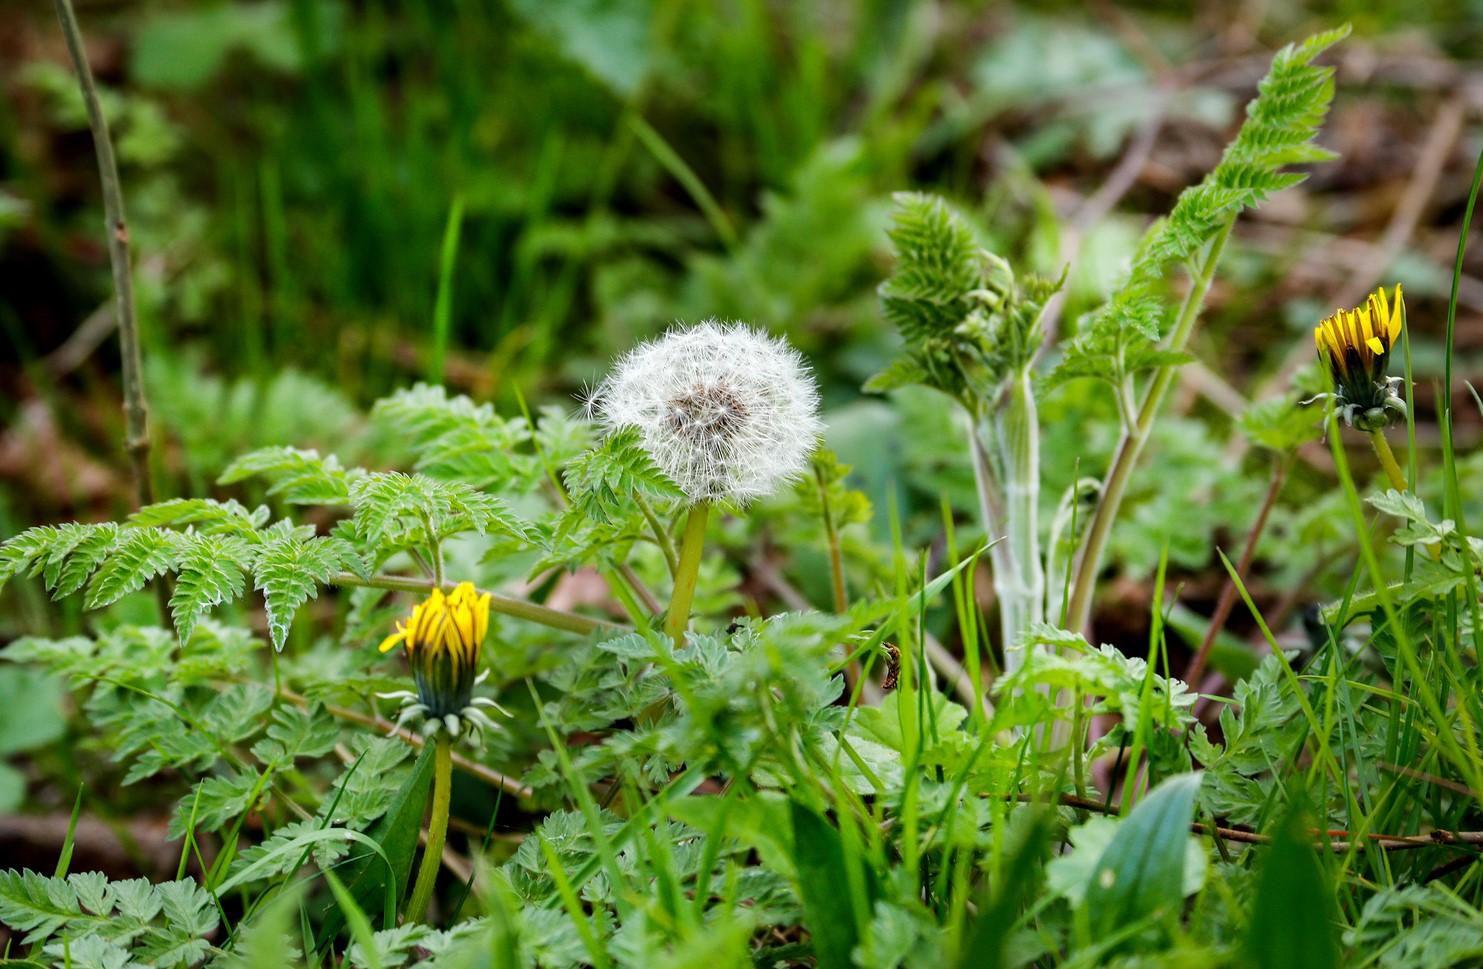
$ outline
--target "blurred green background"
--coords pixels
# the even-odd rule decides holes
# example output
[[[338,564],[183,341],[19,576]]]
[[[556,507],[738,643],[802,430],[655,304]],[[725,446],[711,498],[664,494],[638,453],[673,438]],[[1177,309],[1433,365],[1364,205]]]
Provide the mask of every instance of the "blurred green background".
[[[161,496],[207,493],[224,462],[249,447],[292,442],[375,464],[395,461],[397,442],[373,439],[360,416],[377,395],[424,378],[514,411],[519,401],[567,403],[611,356],[678,319],[741,318],[789,335],[819,370],[833,442],[877,504],[899,500],[913,542],[940,537],[942,496],[972,517],[971,478],[947,407],[925,391],[869,399],[858,388],[893,350],[873,292],[891,262],[884,230],[892,190],[940,191],[978,222],[986,244],[1027,270],[1070,273],[1062,333],[1116,283],[1143,228],[1214,163],[1275,48],[1346,20],[1356,33],[1336,54],[1340,94],[1322,142],[1343,156],[1239,225],[1179,397],[1141,473],[1114,547],[1117,565],[1136,583],[1167,545],[1195,600],[1222,579],[1210,549],[1240,539],[1264,488],[1268,463],[1235,438],[1232,419],[1253,399],[1296,394],[1290,374],[1309,357],[1315,319],[1381,281],[1405,281],[1415,338],[1422,445],[1433,441],[1443,305],[1483,106],[1483,3],[972,3],[607,0],[401,3],[269,0],[234,3],[82,2],[79,12],[118,144],[131,222]],[[130,504],[97,174],[80,100],[50,3],[0,2],[0,333],[0,535],[43,521],[116,516]],[[1292,484],[1263,545],[1262,601],[1348,575],[1322,451]],[[1100,474],[1116,433],[1110,398],[1083,381],[1045,401],[1047,503],[1080,474]],[[1473,255],[1464,284],[1456,373],[1477,375],[1483,355],[1483,264]],[[1472,453],[1481,421],[1459,382],[1459,444]],[[1463,473],[1483,483],[1483,462],[1472,458]]]

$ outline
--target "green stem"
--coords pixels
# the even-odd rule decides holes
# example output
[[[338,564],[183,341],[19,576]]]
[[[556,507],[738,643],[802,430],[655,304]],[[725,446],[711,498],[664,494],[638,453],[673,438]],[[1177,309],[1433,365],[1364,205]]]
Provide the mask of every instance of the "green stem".
[[[622,628],[614,623],[555,609],[494,592],[490,592],[491,611],[558,629],[585,635],[604,629]],[[395,591],[426,592],[436,587],[431,580],[400,576],[376,575],[364,579],[349,572],[342,572],[329,575],[328,582],[336,586],[381,588]],[[479,590],[481,594],[489,590]]]
[[[678,557],[670,534],[642,494],[635,490],[633,494],[636,503],[647,522],[664,557],[672,577],[678,569]]]
[[[1013,598],[1005,583],[1014,570],[1009,546],[1004,540],[1005,507],[999,480],[977,425],[970,420],[967,428],[979,502],[979,510],[986,539],[990,542],[989,553],[993,583],[1000,613],[1001,641],[1007,662],[1012,632],[1018,621],[1012,614]]]
[[[1084,631],[1089,623],[1092,597],[1103,554],[1134,468],[1150,435],[1154,421],[1175,378],[1177,366],[1167,365],[1157,369],[1133,426],[1124,431],[1104,481],[1100,498],[1090,524],[1067,611],[1068,628]],[[1166,350],[1183,351],[1197,321],[1220,259],[1234,225],[1233,216],[1223,225],[1214,238],[1182,306],[1177,323],[1166,344]]]
[[[413,924],[423,921],[441,863],[449,816],[452,756],[452,737],[445,731],[440,731],[437,737],[434,758],[433,795],[427,841],[411,899],[406,912],[406,921]]]
[[[828,558],[830,569],[834,609],[836,613],[843,614],[848,608],[848,594],[844,572],[840,536],[829,501],[828,488],[821,471],[816,468],[815,477],[819,490],[822,522],[825,532]]]
[[[1392,485],[1398,492],[1405,493],[1409,490],[1406,478],[1398,464],[1390,446],[1382,430],[1377,429],[1370,432],[1370,439],[1376,454]]]
[[[1005,669],[1010,673],[1024,661],[1023,639],[1029,628],[1044,619],[1044,575],[1038,535],[1039,465],[1038,414],[1028,366],[1012,377],[1008,390],[1008,399],[994,418],[1005,477],[1004,494],[1009,555],[1014,567],[1008,586],[1015,602],[1013,626],[1005,628]]]
[[[710,503],[702,500],[695,503],[689,510],[683,535],[673,593],[665,622],[665,630],[677,646],[683,644],[697,581]]]

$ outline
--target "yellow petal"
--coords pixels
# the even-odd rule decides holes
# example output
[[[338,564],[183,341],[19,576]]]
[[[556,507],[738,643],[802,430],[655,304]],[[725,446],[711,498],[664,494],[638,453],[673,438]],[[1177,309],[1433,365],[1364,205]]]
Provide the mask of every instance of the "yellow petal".
[[[466,607],[460,607],[455,611],[454,618],[461,641],[465,644],[472,645],[475,641],[474,618],[470,609]]]
[[[406,633],[399,626],[398,631],[387,637],[383,640],[379,647],[379,652],[383,653],[387,652],[406,639]]]
[[[1365,342],[1369,349],[1377,356],[1382,355],[1387,351],[1386,346],[1377,337],[1371,337]]]
[[[475,608],[477,618],[476,629],[476,642],[482,644],[487,634],[491,597],[487,592],[479,598]]]
[[[1404,305],[1401,284],[1396,283],[1393,301],[1393,310],[1387,319],[1387,329],[1392,347],[1401,334],[1402,326],[1402,319],[1404,315]]]

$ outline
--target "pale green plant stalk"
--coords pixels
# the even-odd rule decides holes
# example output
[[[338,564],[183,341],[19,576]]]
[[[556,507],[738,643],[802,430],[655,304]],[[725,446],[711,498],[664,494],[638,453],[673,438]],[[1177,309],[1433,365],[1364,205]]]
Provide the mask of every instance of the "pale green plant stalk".
[[[1012,672],[1024,664],[1024,637],[1031,625],[1044,621],[1045,582],[1038,533],[1039,474],[1039,438],[1038,415],[1028,364],[1016,371],[1007,382],[1005,395],[974,427],[975,470],[981,505],[990,539],[1005,537],[990,551],[994,568],[993,582],[999,603],[1005,672]]]

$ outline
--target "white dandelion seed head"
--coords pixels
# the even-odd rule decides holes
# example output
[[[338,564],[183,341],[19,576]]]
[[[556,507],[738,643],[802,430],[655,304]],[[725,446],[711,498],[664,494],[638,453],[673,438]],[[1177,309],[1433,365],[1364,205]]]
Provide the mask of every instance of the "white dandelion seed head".
[[[595,391],[591,407],[598,421],[608,429],[634,427],[657,466],[693,500],[726,500],[741,504],[772,494],[782,483],[803,473],[821,431],[816,384],[803,357],[783,340],[741,324],[709,320],[693,326],[675,328],[627,353]]]

